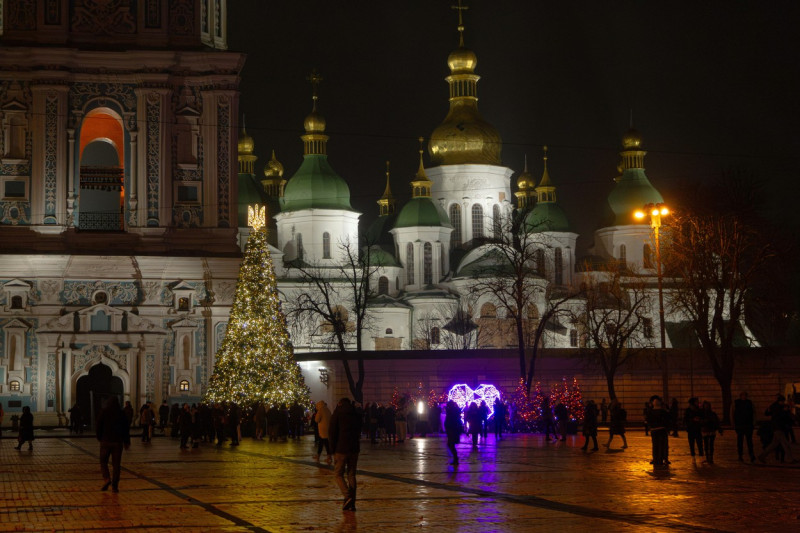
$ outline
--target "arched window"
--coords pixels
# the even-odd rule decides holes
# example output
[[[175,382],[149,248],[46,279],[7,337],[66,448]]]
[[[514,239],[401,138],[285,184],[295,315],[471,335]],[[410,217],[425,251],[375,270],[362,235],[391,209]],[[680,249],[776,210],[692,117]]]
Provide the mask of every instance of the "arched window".
[[[385,333],[387,335],[392,335],[393,333],[393,332],[392,328],[386,328]]]
[[[496,306],[491,303],[486,303],[481,307],[480,316],[482,318],[496,318],[497,312]]]
[[[578,331],[575,329],[571,329],[570,332],[570,346],[573,347],[578,347]]]
[[[190,389],[190,382],[187,380],[181,380],[179,384],[179,391],[184,392],[188,392]]]
[[[408,285],[412,285],[415,283],[414,278],[414,248],[413,243],[408,243],[406,251],[406,261],[407,283]]]
[[[330,239],[330,235],[328,232],[324,232],[322,237],[323,247],[323,259],[331,259]]]
[[[432,345],[436,345],[440,344],[440,331],[439,327],[432,327],[430,331],[430,340]]]
[[[473,239],[480,238],[484,237],[483,222],[483,210],[482,206],[478,204],[474,204],[472,207],[472,235]]]
[[[502,230],[502,223],[499,205],[495,204],[493,207],[493,221],[492,219],[493,227],[493,238],[498,240],[501,238]]]
[[[432,246],[430,242],[425,242],[424,247],[423,264],[424,284],[429,285],[433,283],[432,260]]]
[[[296,236],[297,248],[297,259],[298,259],[302,261],[304,257],[304,251],[303,247],[302,234],[298,233]]]
[[[622,243],[619,247],[619,260],[620,264],[624,265],[627,264],[627,258],[626,245]]]
[[[643,268],[653,268],[653,263],[652,250],[649,244],[645,244],[643,248]]]
[[[21,309],[23,308],[22,301],[22,296],[16,295],[17,296],[12,296],[11,301],[11,308],[14,309]]]
[[[545,276],[545,255],[543,249],[540,248],[535,251],[535,266],[537,274],[541,276]]]
[[[563,285],[563,263],[562,250],[560,247],[555,249],[554,254],[554,282],[558,285]]]
[[[384,295],[388,294],[389,286],[389,279],[385,276],[381,276],[378,281],[378,295]]]
[[[453,227],[453,231],[451,235],[451,247],[456,248],[460,247],[462,243],[462,231],[461,208],[460,204],[454,203],[449,207],[449,216],[451,224]]]
[[[19,392],[20,390],[20,382],[16,380],[14,380],[9,383],[9,387],[10,391],[15,392]]]

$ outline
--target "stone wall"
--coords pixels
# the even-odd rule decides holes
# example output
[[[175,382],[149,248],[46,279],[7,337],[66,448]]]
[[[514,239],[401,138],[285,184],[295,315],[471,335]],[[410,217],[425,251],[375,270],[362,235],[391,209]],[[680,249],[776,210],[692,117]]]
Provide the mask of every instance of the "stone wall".
[[[395,387],[402,393],[416,391],[420,383],[423,391],[447,392],[453,384],[464,383],[474,387],[482,383],[491,383],[507,394],[512,394],[518,382],[519,365],[516,353],[508,350],[361,352],[365,361],[364,400],[368,402],[376,401],[385,403],[390,401]],[[759,415],[773,400],[776,393],[784,393],[787,384],[800,382],[800,354],[766,349],[749,349],[737,353],[737,364],[733,386],[734,399],[743,390],[748,391]],[[671,397],[678,397],[682,410],[691,395],[710,402],[721,416],[722,403],[720,388],[712,373],[705,353],[698,350],[668,350],[669,389]],[[585,399],[609,399],[605,377],[599,369],[588,364],[577,350],[544,350],[537,360],[535,375],[545,393],[565,377],[571,385],[573,376],[577,379]],[[616,395],[626,407],[630,422],[641,422],[644,404],[652,394],[662,394],[662,374],[659,351],[653,350],[639,354],[631,363],[620,369],[615,378]],[[333,401],[343,396],[351,396],[339,354],[335,353],[297,354],[297,358],[314,366],[314,362],[329,369],[328,400]],[[356,373],[355,359],[351,359],[351,370]],[[312,374],[307,379],[319,379]]]

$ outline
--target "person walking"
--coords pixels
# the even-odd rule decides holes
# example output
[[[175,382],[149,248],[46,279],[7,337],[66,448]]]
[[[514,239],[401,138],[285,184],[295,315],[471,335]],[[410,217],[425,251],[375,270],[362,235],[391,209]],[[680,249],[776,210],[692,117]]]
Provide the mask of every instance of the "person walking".
[[[698,397],[693,397],[689,399],[689,405],[684,413],[684,425],[687,432],[689,445],[691,456],[695,457],[695,443],[697,446],[697,450],[700,456],[704,456],[704,452],[701,429],[703,416]]]
[[[15,447],[16,450],[21,450],[22,445],[27,441],[29,445],[27,450],[33,450],[32,443],[34,439],[34,420],[29,406],[24,406],[22,414],[19,421],[18,446]]]
[[[546,437],[545,436],[545,441],[550,441],[550,434],[552,433],[554,437],[554,440],[557,440],[557,435],[554,420],[553,412],[551,408],[549,398],[545,397],[542,402],[541,407],[543,424]]]
[[[165,429],[168,423],[170,409],[166,400],[163,400],[158,412],[159,418],[159,428],[162,435],[165,434]]]
[[[330,464],[332,459],[329,441],[329,431],[330,421],[332,414],[325,401],[320,400],[316,404],[317,409],[313,419],[317,425],[318,437],[316,453],[314,456],[314,461],[319,461],[322,449],[325,448],[326,454],[326,463]]]
[[[702,405],[703,415],[701,426],[701,430],[706,457],[705,461],[709,464],[713,464],[714,446],[717,432],[722,436],[722,431],[718,415],[713,410],[709,401],[704,401]]]
[[[733,413],[733,419],[734,427],[737,437],[737,449],[739,461],[743,461],[744,444],[746,441],[750,461],[754,462],[756,458],[753,449],[753,442],[752,438],[755,425],[755,411],[753,403],[748,397],[747,392],[741,392],[738,399],[734,400]]]
[[[407,435],[407,403],[404,397],[399,403],[398,407],[395,413],[395,424],[397,436],[397,443],[403,443]]]
[[[180,449],[188,449],[188,441],[192,434],[192,416],[189,404],[184,402],[179,418],[180,438]]]
[[[125,413],[121,408],[117,396],[111,396],[97,419],[96,436],[100,444],[100,464],[104,483],[100,490],[107,491],[110,485],[114,493],[118,492],[121,469],[121,460],[123,449],[127,450],[130,445],[130,429]],[[112,467],[112,473],[109,474],[108,461],[111,457]]]
[[[664,467],[669,465],[668,454],[669,431],[671,423],[670,413],[663,408],[663,404],[660,397],[656,396],[650,400],[651,407],[648,411],[648,419],[647,421],[651,438],[652,448],[652,464],[656,467]]]
[[[494,431],[496,440],[502,440],[503,430],[505,422],[505,418],[506,414],[505,405],[498,396],[495,400],[493,405],[494,409],[493,419],[494,425]]]
[[[447,437],[447,446],[452,456],[451,464],[457,466],[459,462],[456,448],[456,444],[460,443],[460,438],[463,430],[461,418],[461,411],[455,401],[451,400],[446,403],[444,427]]]
[[[619,435],[622,439],[623,443],[622,449],[628,448],[626,436],[626,432],[627,412],[615,397],[611,402],[609,410],[610,419],[609,424],[609,437],[608,441],[604,446],[608,449],[615,435]]]
[[[348,397],[340,400],[330,419],[329,428],[329,438],[335,461],[334,470],[334,479],[344,499],[343,511],[356,511],[356,474],[360,445],[360,438],[362,421],[360,413],[356,410]],[[345,482],[345,472],[348,476]]]
[[[481,414],[478,406],[473,400],[470,404],[466,411],[465,417],[468,424],[469,433],[472,435],[472,444],[473,448],[477,448],[478,444],[478,438],[481,431]]]
[[[479,411],[481,422],[481,435],[484,443],[488,435],[488,422],[489,414],[490,410],[485,400],[482,400],[479,406]]]
[[[266,427],[266,409],[264,405],[263,401],[259,401],[256,407],[253,418],[255,425],[255,440],[262,440],[265,433]]]
[[[678,438],[679,405],[678,399],[673,397],[669,410],[672,431],[671,436]]]
[[[598,425],[598,410],[594,400],[589,400],[585,406],[584,415],[583,434],[585,438],[585,441],[581,449],[586,452],[591,437],[594,445],[592,451],[597,451],[598,449],[597,435]]]
[[[767,410],[765,414],[771,417],[770,423],[772,434],[772,439],[769,445],[758,456],[759,461],[765,464],[767,455],[780,447],[785,452],[784,459],[791,463],[799,462],[793,456],[790,443],[786,433],[786,426],[790,427],[792,422],[788,411],[785,407],[785,399],[783,395],[778,394],[775,401]]]
[[[554,411],[557,423],[557,427],[558,431],[561,435],[560,441],[566,441],[567,427],[567,423],[569,419],[569,409],[560,400],[556,405]]]

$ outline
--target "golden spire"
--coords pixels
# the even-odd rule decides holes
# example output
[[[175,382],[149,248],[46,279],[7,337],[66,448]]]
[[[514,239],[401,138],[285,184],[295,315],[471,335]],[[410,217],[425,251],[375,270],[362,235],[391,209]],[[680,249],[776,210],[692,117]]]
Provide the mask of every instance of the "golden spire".
[[[380,216],[389,215],[395,213],[395,199],[390,189],[390,162],[386,160],[386,186],[382,197],[377,201],[380,211]]]
[[[326,144],[329,137],[324,134],[326,127],[326,122],[324,118],[317,110],[319,84],[324,80],[315,70],[305,79],[311,83],[312,87],[312,112],[305,118],[304,125],[306,134],[300,137],[304,142],[304,155],[326,155]]]
[[[543,148],[543,156],[544,166],[543,175],[539,185],[536,187],[537,201],[539,203],[555,203],[556,201],[555,187],[552,185],[547,168],[547,162],[548,158],[547,154],[548,150],[546,144]]]
[[[637,168],[644,169],[643,161],[646,151],[642,150],[642,141],[641,134],[634,128],[633,119],[633,112],[631,108],[629,122],[629,130],[622,136],[622,146],[623,150],[620,153],[622,160],[620,165],[623,172],[627,169]]]
[[[463,17],[462,15],[463,11],[468,10],[470,7],[462,5],[462,0],[458,0],[458,6],[451,6],[451,9],[458,10],[458,24],[457,29],[459,33],[459,47],[464,47],[464,42],[463,35],[465,28],[463,22]]]
[[[432,182],[427,176],[424,168],[423,159],[423,146],[424,138],[420,137],[419,140],[420,144],[419,155],[419,166],[415,178],[411,181],[412,189],[412,198],[423,197],[431,197],[431,190]]]
[[[527,155],[524,156],[524,168],[517,180],[518,191],[514,193],[517,199],[517,205],[520,210],[532,206],[535,195],[535,182],[531,174],[528,169]]]

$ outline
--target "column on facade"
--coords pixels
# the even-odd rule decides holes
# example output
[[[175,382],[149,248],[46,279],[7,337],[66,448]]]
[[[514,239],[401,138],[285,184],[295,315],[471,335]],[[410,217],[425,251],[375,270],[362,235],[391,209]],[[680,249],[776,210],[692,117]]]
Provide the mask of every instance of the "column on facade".
[[[472,232],[472,211],[471,209],[472,205],[469,197],[464,197],[462,203],[462,243],[466,243],[471,241],[473,237]]]
[[[443,277],[442,272],[444,268],[444,265],[442,265],[442,242],[438,240],[432,243],[432,255],[433,279],[434,283],[438,283]]]
[[[162,227],[170,225],[171,217],[172,184],[171,159],[171,102],[172,90],[167,88],[153,87],[140,87],[134,90],[137,98],[137,110],[136,121],[142,134],[143,147],[138,148],[136,168],[141,169],[142,175],[136,182],[136,188],[129,192],[136,192],[137,204],[140,214],[137,218],[141,226],[152,227]]]
[[[235,149],[238,145],[237,115],[238,111],[238,92],[230,89],[215,89],[202,92],[203,105],[201,134],[204,148],[203,203],[206,207],[203,218],[203,225],[209,227],[235,227],[238,210],[237,189],[238,164]]]
[[[130,178],[128,195],[130,215],[126,224],[130,227],[138,227],[142,225],[137,208],[138,202],[138,183],[141,181],[137,173],[138,165],[138,132],[133,130],[129,131],[130,141],[130,157],[129,172]]]
[[[32,101],[31,114],[32,151],[30,192],[31,196],[31,225],[49,224],[64,226],[67,222],[67,185],[63,181],[62,176],[66,175],[65,168],[67,164],[67,100],[69,87],[60,85],[35,85],[31,86]]]

